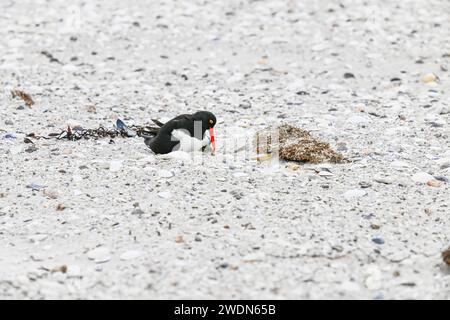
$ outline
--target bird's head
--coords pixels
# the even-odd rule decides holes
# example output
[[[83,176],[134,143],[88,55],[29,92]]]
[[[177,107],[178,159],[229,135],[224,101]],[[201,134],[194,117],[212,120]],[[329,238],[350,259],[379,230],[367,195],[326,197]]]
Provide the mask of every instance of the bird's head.
[[[193,116],[194,121],[201,121],[202,125],[202,133],[209,129],[209,133],[211,142],[211,148],[213,153],[214,153],[216,148],[215,141],[214,131],[214,127],[216,124],[217,120],[214,114],[210,112],[206,111],[198,111],[200,112],[196,112]]]

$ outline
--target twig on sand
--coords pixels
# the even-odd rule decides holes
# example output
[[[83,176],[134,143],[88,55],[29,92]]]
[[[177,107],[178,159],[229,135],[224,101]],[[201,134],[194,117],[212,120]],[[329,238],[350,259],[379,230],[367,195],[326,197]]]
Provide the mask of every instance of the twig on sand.
[[[13,98],[14,98],[18,97],[22,99],[28,107],[30,107],[35,104],[34,103],[34,102],[30,95],[24,92],[25,91],[17,90],[12,90],[11,93]]]

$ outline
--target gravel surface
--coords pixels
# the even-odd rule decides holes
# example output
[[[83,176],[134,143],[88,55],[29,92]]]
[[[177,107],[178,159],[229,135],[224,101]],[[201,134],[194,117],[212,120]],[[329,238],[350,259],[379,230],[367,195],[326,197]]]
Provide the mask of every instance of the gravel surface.
[[[111,298],[190,299],[194,298],[301,299],[450,299],[450,269],[444,263],[440,253],[450,246],[450,73],[450,1],[371,1],[117,1],[29,1],[0,1],[0,171],[0,298],[94,299]],[[148,124],[152,118],[165,119],[203,109],[217,115],[217,155],[173,153],[168,156],[154,156],[140,138],[124,138],[76,141],[34,140],[35,145],[23,143],[26,133],[45,134],[62,131],[68,123],[77,123],[86,128],[111,127],[118,117],[130,124]],[[324,140],[351,161],[343,164],[299,164],[254,160],[243,152],[233,152],[258,130],[285,122],[291,123]],[[22,90],[31,96],[35,104],[30,107],[10,90]]]

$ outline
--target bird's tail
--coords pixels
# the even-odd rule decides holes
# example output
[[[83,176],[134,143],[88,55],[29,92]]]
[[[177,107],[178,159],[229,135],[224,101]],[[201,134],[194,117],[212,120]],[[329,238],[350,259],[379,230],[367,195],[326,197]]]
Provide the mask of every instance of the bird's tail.
[[[152,119],[152,121],[159,127],[155,127],[147,126],[138,131],[138,136],[148,139],[152,138],[157,135],[160,129],[160,128],[165,124],[156,119]]]
[[[160,128],[158,127],[151,127],[148,126],[140,128],[137,131],[138,136],[147,139],[152,138],[158,134]]]

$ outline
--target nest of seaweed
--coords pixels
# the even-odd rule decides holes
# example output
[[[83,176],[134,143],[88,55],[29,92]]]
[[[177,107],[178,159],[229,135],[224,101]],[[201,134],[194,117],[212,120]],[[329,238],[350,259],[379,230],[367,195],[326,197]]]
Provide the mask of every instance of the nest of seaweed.
[[[442,257],[444,262],[449,266],[450,266],[450,246],[448,249],[442,252]]]
[[[343,162],[343,156],[339,153],[332,149],[328,143],[312,137],[309,132],[288,124],[283,124],[274,128],[267,128],[258,132],[255,137],[254,145],[258,154],[271,154],[278,153],[280,158],[289,161],[316,163],[326,162],[339,163]]]

